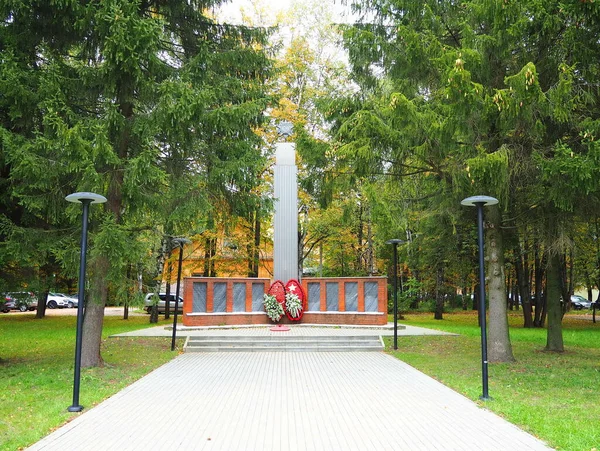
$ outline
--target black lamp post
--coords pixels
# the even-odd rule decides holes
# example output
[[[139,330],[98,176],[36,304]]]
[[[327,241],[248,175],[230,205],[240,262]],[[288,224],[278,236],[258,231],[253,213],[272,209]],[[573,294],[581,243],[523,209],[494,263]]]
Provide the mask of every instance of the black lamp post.
[[[392,239],[387,241],[386,240],[386,244],[392,244],[393,246],[394,273],[393,284],[394,294],[393,292],[394,308],[393,307],[394,312],[394,350],[398,350],[397,341],[397,315],[398,311],[397,292],[397,277],[398,273],[397,268],[397,246],[406,242],[400,239]]]
[[[88,225],[89,205],[93,203],[103,203],[107,201],[105,197],[98,194],[87,192],[79,192],[68,195],[65,199],[70,202],[77,203],[81,203],[83,207],[82,224],[81,250],[80,257],[80,267],[78,287],[78,298],[77,317],[76,336],[75,359],[74,375],[73,398],[73,403],[68,409],[69,412],[79,412],[84,409],[79,402],[80,378],[82,339],[82,331],[84,311],[84,297],[86,266],[87,240]]]
[[[182,260],[184,244],[191,243],[191,241],[185,238],[174,238],[172,241],[175,245],[179,247],[179,261],[177,278],[176,287],[175,308],[174,313],[173,330],[172,335],[171,352],[175,350],[176,333],[178,313],[178,309],[180,288],[180,284],[182,268]]]
[[[485,401],[490,399],[488,392],[488,372],[487,349],[486,321],[485,284],[484,251],[483,218],[483,206],[488,206],[497,204],[498,200],[492,197],[480,195],[466,198],[461,201],[461,205],[466,206],[477,206],[478,226],[479,267],[479,319],[481,331],[482,375],[482,395],[480,399]]]

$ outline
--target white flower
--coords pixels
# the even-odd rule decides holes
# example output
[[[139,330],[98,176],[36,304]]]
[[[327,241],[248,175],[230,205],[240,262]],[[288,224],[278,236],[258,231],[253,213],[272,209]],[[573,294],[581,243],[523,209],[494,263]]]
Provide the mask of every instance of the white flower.
[[[278,322],[285,313],[283,308],[281,304],[277,300],[275,296],[268,294],[264,294],[263,303],[266,312],[268,317],[274,322]]]
[[[297,295],[292,293],[288,293],[285,297],[285,304],[287,312],[294,318],[298,318],[303,308],[302,303]]]

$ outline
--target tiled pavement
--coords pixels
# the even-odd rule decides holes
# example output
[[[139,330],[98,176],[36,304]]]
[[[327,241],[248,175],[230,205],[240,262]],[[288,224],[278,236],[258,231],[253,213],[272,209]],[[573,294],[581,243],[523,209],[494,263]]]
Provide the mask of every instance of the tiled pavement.
[[[352,352],[256,353],[232,352],[185,354],[181,355],[97,406],[89,409],[33,446],[29,450],[228,450],[442,450],[513,451],[550,449],[540,441],[406,364],[382,352]],[[263,328],[253,328],[250,333],[266,333]],[[310,333],[310,328],[302,331],[294,329],[295,333]]]
[[[333,335],[340,336],[374,335],[393,336],[393,324],[389,322],[388,326],[318,326],[301,324],[291,326],[290,330],[283,333],[271,331],[269,326],[235,326],[193,327],[177,326],[177,337],[196,336],[270,336],[281,334],[295,336]],[[450,333],[419,327],[400,324],[397,332],[398,336],[421,335],[454,335]],[[119,334],[114,336],[163,336],[168,337],[172,336],[172,329],[160,326]]]

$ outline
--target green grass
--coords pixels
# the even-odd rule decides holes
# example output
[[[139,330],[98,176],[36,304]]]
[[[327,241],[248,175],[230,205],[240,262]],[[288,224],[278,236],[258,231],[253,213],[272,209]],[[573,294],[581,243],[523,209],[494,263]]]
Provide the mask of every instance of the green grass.
[[[493,399],[485,403],[485,407],[499,414],[557,448],[563,450],[588,451],[600,446],[600,325],[571,316],[565,317],[563,334],[567,352],[560,354],[543,352],[546,336],[545,329],[522,329],[520,315],[510,315],[512,344],[517,363],[489,365],[489,393]],[[75,317],[52,316],[37,321],[32,314],[0,314],[0,334],[2,338],[0,372],[3,388],[0,392],[0,450],[16,450],[30,445],[77,415],[65,411],[72,401]],[[442,321],[432,320],[432,314],[408,314],[402,323],[459,333],[459,336],[399,337],[399,350],[392,354],[475,401],[481,394],[481,365],[480,334],[475,313],[448,313]],[[105,338],[113,334],[151,326],[147,316],[133,316],[128,320],[106,316],[104,326],[102,355],[106,362],[105,368],[82,369],[80,402],[88,409],[174,357],[170,350],[170,338]]]
[[[33,313],[24,315],[10,314],[0,315],[0,336],[2,340],[0,348],[0,379],[3,385],[0,395],[0,450],[17,450],[32,444],[77,415],[66,411],[72,402],[76,316],[50,316],[38,321]],[[170,339],[160,338],[106,338],[110,335],[151,326],[147,316],[131,316],[128,320],[107,316],[104,321],[102,354],[106,366],[100,368],[82,369],[81,376],[80,402],[87,410],[175,356],[170,350]]]
[[[538,437],[557,449],[579,451],[600,449],[600,323],[594,324],[589,320],[582,320],[572,315],[564,317],[563,334],[566,352],[562,353],[551,353],[543,351],[546,341],[546,329],[522,329],[522,317],[516,313],[509,316],[511,341],[516,363],[489,363],[489,394],[493,399],[484,403],[485,407]],[[406,320],[401,323],[458,333],[460,336],[399,337],[397,353],[392,350],[390,338],[386,343],[392,354],[471,399],[478,401],[482,393],[480,332],[477,323],[476,313],[445,314],[445,319],[440,321],[432,320],[432,314],[405,315]]]

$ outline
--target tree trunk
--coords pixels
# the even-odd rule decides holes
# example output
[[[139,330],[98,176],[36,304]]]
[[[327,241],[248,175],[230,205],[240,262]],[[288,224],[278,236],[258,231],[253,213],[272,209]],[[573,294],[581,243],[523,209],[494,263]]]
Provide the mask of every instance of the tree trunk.
[[[499,226],[501,220],[498,208],[494,207],[489,209],[485,242],[485,248],[487,263],[488,292],[489,301],[488,356],[488,361],[493,362],[514,362],[514,358],[510,340],[507,313],[506,290],[504,268],[504,259],[502,234]]]
[[[373,276],[375,272],[375,258],[373,238],[372,223],[372,219],[371,208],[369,204],[367,212],[368,212],[367,220],[368,218],[367,227],[367,256],[368,272],[370,276]],[[402,271],[400,274],[400,281],[402,281]]]
[[[261,217],[260,210],[257,209],[255,213],[254,236],[254,246],[252,258],[253,262],[252,272],[254,277],[259,277],[260,255],[261,233]]]
[[[124,305],[123,316],[123,320],[128,320],[129,315],[129,311],[130,299],[132,295],[133,288],[132,283],[132,265],[129,263],[127,271],[127,288]]]
[[[566,311],[571,309],[571,297],[572,292],[570,291],[568,277],[567,259],[566,255],[561,255],[559,259],[560,265],[560,272],[559,270],[560,277],[561,299],[564,301],[561,303],[561,307],[562,317],[566,312]]]
[[[84,301],[84,312],[82,338],[81,367],[98,367],[103,366],[103,360],[100,353],[104,312],[108,291],[108,285],[106,279],[106,274],[108,273],[109,263],[108,258],[104,256],[99,256],[90,262],[91,276],[90,291],[86,299],[78,301],[80,302]]]
[[[38,305],[36,311],[36,319],[42,319],[45,317],[47,305],[47,300],[51,287],[48,279],[48,275],[54,273],[55,270],[52,264],[46,264],[42,266],[40,271],[41,275],[40,280],[41,281],[40,294],[38,301]]]
[[[42,319],[45,317],[46,309],[47,305],[46,305],[49,292],[48,293],[48,289],[45,289],[41,294],[41,295],[38,300],[38,305],[36,311],[36,318],[38,319]]]
[[[364,261],[364,211],[362,201],[359,201],[358,204],[356,218],[357,222],[356,227],[356,248],[354,268],[355,271],[362,271],[364,268],[365,259]]]
[[[517,280],[523,313],[524,321],[524,327],[529,328],[533,327],[533,319],[529,286],[529,270],[527,258],[527,253],[523,252],[520,244],[515,247],[515,265]]]
[[[546,350],[556,352],[564,352],[564,346],[562,332],[562,310],[560,300],[561,296],[560,265],[560,254],[553,252],[548,258],[546,291],[547,313],[548,322]]]
[[[260,223],[260,212],[257,208],[248,215],[248,220],[250,232],[252,235],[252,240],[249,241],[246,247],[247,259],[247,277],[258,277],[260,257],[260,236],[261,232]],[[302,254],[301,247],[302,240],[300,241],[299,254]],[[298,264],[302,267],[302,262]],[[300,257],[298,262],[301,262]]]
[[[572,249],[569,254],[569,258],[567,262],[568,264],[568,271],[566,271],[568,274],[568,292],[569,296],[574,294],[575,287],[574,284],[574,257]]]
[[[209,277],[210,273],[210,262],[211,256],[210,252],[211,248],[210,245],[210,241],[207,237],[204,241],[204,260],[203,277]]]
[[[171,235],[164,235],[162,239],[161,245],[161,249],[157,257],[155,274],[156,274],[155,278],[156,282],[154,289],[154,293],[160,293],[160,287],[161,289],[165,260],[168,256],[170,259],[171,249],[173,244],[171,240]],[[158,306],[153,303],[151,308],[149,322],[152,324],[156,324],[158,321]]]
[[[205,251],[204,270],[203,277],[216,277],[215,265],[216,245],[216,238],[210,237],[205,238]]]
[[[166,278],[166,286],[165,309],[165,319],[170,319],[170,308],[172,295],[171,294],[171,281],[172,269],[171,252],[169,252],[169,257],[167,273]]]
[[[512,311],[514,307],[514,292],[512,288],[512,280],[510,270],[509,272],[506,276],[507,298],[506,297],[507,308]]]
[[[545,301],[545,295],[543,295],[543,264],[540,257],[539,242],[533,245],[535,249],[534,254],[534,285],[535,299],[534,304],[535,306],[534,327],[543,327],[545,320],[545,312],[546,308]]]
[[[444,296],[443,271],[443,267],[439,266],[436,273],[436,304],[435,308],[434,319],[439,320],[443,319]]]

